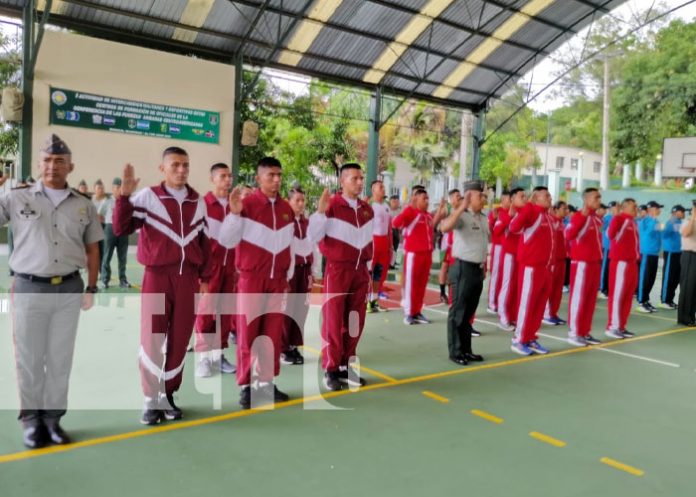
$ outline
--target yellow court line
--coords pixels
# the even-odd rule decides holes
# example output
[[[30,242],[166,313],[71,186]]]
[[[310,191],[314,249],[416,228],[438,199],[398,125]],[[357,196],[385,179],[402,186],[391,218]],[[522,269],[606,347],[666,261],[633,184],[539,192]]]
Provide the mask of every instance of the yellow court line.
[[[601,462],[616,469],[624,471],[635,476],[644,476],[644,471],[634,467],[625,464],[615,460],[607,457],[600,458],[600,462]]]
[[[450,399],[447,398],[426,390],[427,391],[422,391],[423,395],[437,401],[445,404],[450,402]]]
[[[291,400],[283,403],[276,404],[273,410],[289,407],[322,399],[326,399],[363,392],[404,385],[491,369],[504,367],[590,351],[596,348],[600,348],[679,333],[696,329],[692,327],[685,327],[644,335],[630,339],[618,340],[588,347],[568,349],[544,355],[529,356],[468,368],[461,368],[402,379],[391,382],[385,382],[368,385],[355,390],[343,390]],[[120,441],[171,431],[210,424],[270,411],[265,409],[253,409],[246,411],[236,411],[231,413],[188,421],[182,421],[151,428],[91,439],[62,446],[52,446],[47,448],[0,455],[0,464],[15,461],[29,459],[55,453]],[[476,410],[479,414],[484,412]]]
[[[474,409],[469,412],[474,415],[491,422],[498,424],[502,424],[505,420],[496,416],[478,409]]]
[[[547,443],[553,446],[561,448],[565,447],[567,444],[563,441],[544,434],[539,432],[534,431],[529,433],[531,437],[543,442]]]
[[[360,364],[359,369],[363,370],[373,376],[384,380],[391,383],[397,382],[398,380],[390,376],[378,371]],[[302,345],[303,349],[316,355],[321,356],[321,352],[317,349],[306,345]]]

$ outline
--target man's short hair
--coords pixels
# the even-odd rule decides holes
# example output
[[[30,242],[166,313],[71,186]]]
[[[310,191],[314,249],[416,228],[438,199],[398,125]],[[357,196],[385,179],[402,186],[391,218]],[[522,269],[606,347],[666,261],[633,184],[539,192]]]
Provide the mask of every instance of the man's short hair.
[[[505,196],[511,196],[511,195],[510,191],[506,190],[503,190],[501,194],[501,198]]]
[[[567,205],[565,201],[559,200],[554,204],[553,208],[556,210],[560,209],[566,205]]]
[[[513,196],[520,192],[524,191],[525,190],[521,187],[517,187],[513,188],[509,191],[509,195],[512,197]]]
[[[424,189],[424,188],[420,188],[413,191],[413,195],[415,196],[418,195],[427,194],[427,190]]]
[[[589,188],[585,188],[582,194],[584,198],[587,194],[600,191],[597,188],[593,187],[587,187]]]
[[[373,180],[370,184],[370,188],[371,188],[375,185],[379,183],[383,183],[383,181],[378,179],[377,180]]]
[[[631,203],[636,203],[636,201],[634,198],[630,198],[630,197],[622,200],[621,205],[622,208],[626,206],[626,204]]]
[[[210,173],[213,174],[217,171],[221,169],[230,169],[228,165],[224,163],[216,163],[212,165],[210,169]]]
[[[426,188],[422,185],[414,185],[412,188],[412,193],[416,193],[414,192],[419,189],[424,189]]]
[[[362,167],[357,163],[346,163],[341,166],[339,170],[339,175],[342,175],[343,172],[349,170],[358,170],[362,171]]]
[[[449,190],[448,195],[449,196],[450,196],[456,193],[460,193],[460,190],[456,188]]]
[[[541,186],[537,186],[531,191],[535,192],[542,191],[548,191],[548,188],[545,186],[539,185]]]
[[[399,195],[391,195],[389,198],[389,200],[400,200],[400,199]]]
[[[256,170],[263,167],[267,168],[272,167],[282,168],[280,161],[273,157],[267,156],[260,159],[257,163]]]
[[[170,147],[168,147],[163,151],[162,158],[163,158],[169,155],[181,155],[188,156],[188,155],[187,151],[180,147],[174,146]]]

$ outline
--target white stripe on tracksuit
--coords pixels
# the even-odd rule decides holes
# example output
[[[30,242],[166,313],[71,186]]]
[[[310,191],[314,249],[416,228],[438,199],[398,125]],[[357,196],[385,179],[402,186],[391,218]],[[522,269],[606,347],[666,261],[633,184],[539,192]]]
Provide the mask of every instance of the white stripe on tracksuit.
[[[412,310],[411,299],[414,259],[416,254],[412,252],[406,252],[405,270],[404,275],[405,280],[403,286],[403,291],[401,304],[404,310],[405,316],[411,316],[411,308]]]
[[[492,268],[491,277],[489,283],[489,290],[488,297],[489,307],[494,308],[491,304],[495,301],[496,305],[495,310],[499,305],[499,301],[494,298],[497,290],[497,286],[500,270],[502,247],[502,245],[492,245],[491,264]]]
[[[572,282],[573,286],[571,290],[572,294],[569,311],[569,335],[572,337],[577,337],[578,317],[580,305],[580,301],[584,293],[586,265],[586,262],[582,261],[573,261],[572,264],[576,264],[575,278]]]
[[[620,331],[620,311],[622,300],[622,296],[624,289],[626,265],[626,261],[618,261],[617,268],[613,291],[612,313],[610,316],[610,320],[608,328],[615,331]]]
[[[507,315],[507,307],[505,304],[508,298],[509,293],[514,286],[514,282],[510,282],[512,269],[512,264],[514,264],[514,254],[504,254],[503,259],[503,269],[501,289],[498,298],[498,307],[500,322],[505,325],[509,325],[511,322],[510,316]]]

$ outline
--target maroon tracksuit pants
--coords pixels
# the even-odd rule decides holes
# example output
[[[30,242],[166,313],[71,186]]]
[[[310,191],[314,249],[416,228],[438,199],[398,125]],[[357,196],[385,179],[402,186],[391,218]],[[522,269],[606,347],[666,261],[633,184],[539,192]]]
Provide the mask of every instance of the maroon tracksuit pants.
[[[324,370],[332,372],[337,371],[340,366],[347,366],[351,358],[355,356],[358,343],[364,327],[367,299],[370,282],[370,275],[366,264],[361,264],[356,268],[355,263],[345,263],[327,262],[325,270],[324,287],[326,299],[323,304],[322,311],[323,320],[321,331],[323,341],[322,350],[322,365]]]
[[[288,282],[284,277],[269,278],[253,273],[240,273],[237,284],[238,312],[237,327],[237,381],[239,385],[249,385],[253,377],[261,382],[271,382],[280,373],[280,351],[284,324]],[[279,271],[284,275],[286,271]]]
[[[289,282],[289,297],[287,303],[284,332],[283,330],[281,352],[289,351],[291,347],[295,347],[303,345],[303,331],[309,308],[309,301],[311,289],[311,264],[296,265],[293,276]]]
[[[178,264],[174,266],[158,267],[146,267],[142,285],[140,369],[142,390],[148,402],[157,402],[161,393],[170,394],[178,390],[181,384],[187,347],[192,333],[195,316],[195,295],[200,289],[197,267],[184,265],[181,269]]]
[[[220,350],[228,348],[228,335],[235,332],[234,316],[227,314],[217,314],[198,314],[195,323],[196,336],[195,347],[195,352],[206,352],[214,350]],[[224,298],[222,295],[236,293],[237,274],[235,266],[222,266],[215,263],[209,285],[210,298],[215,300]],[[215,301],[205,306],[207,311],[216,310],[217,306]],[[218,318],[220,322],[219,331],[216,325]],[[217,294],[223,294],[218,298]]]

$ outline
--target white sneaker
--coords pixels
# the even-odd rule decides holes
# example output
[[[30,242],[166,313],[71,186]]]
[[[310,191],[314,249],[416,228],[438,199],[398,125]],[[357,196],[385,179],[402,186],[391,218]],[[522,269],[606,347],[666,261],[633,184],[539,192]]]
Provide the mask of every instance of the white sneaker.
[[[496,315],[498,314],[497,310],[494,309],[490,307],[487,307],[487,313],[491,315]]]
[[[599,292],[598,295],[598,299],[601,300],[608,300],[608,296],[601,292]]]
[[[621,331],[609,329],[605,331],[605,335],[613,338],[620,339],[624,339],[625,337]]]
[[[515,329],[515,325],[511,324],[505,324],[501,322],[499,322],[497,326],[502,330],[504,331],[513,332]]]
[[[586,347],[588,344],[584,337],[576,336],[569,336],[567,339],[568,343],[569,343],[574,346],[579,347]]]
[[[636,311],[643,313],[652,313],[652,312],[648,306],[644,304],[640,304],[636,307]]]
[[[197,377],[202,378],[206,378],[212,376],[212,363],[210,359],[204,358],[198,362],[195,373]]]

